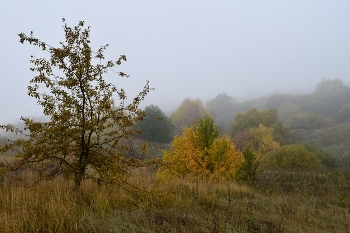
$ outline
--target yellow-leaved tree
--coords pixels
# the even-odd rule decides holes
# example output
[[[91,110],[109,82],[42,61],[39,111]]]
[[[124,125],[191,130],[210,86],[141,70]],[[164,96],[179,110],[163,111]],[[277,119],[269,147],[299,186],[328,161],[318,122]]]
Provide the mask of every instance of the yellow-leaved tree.
[[[261,159],[265,156],[271,151],[280,147],[278,143],[273,140],[273,129],[269,127],[266,127],[260,123],[259,127],[254,127],[249,129],[249,135],[248,140],[245,144],[243,151],[244,162],[240,168],[238,176],[242,180],[246,181],[248,184],[253,185],[255,180],[256,172],[257,174],[257,169],[260,163]]]
[[[246,144],[245,148],[249,148],[254,154],[256,154],[258,160],[269,152],[280,147],[278,143],[277,142],[273,140],[273,129],[269,127],[265,127],[264,125],[260,124],[259,127],[250,128],[249,132],[251,136],[250,141]]]
[[[234,179],[243,161],[243,156],[241,152],[235,148],[234,145],[227,136],[218,137],[219,133],[218,129],[211,117],[200,118],[194,125],[182,130],[182,135],[175,137],[171,149],[163,152],[163,164],[157,174],[158,178],[163,179],[169,179],[174,176],[181,177],[211,177],[217,179]]]
[[[183,100],[181,104],[170,116],[171,121],[174,126],[174,133],[179,136],[182,132],[182,128],[186,128],[195,123],[195,121],[207,115],[209,115],[209,111],[205,108],[202,102],[199,98],[195,99],[187,98]]]

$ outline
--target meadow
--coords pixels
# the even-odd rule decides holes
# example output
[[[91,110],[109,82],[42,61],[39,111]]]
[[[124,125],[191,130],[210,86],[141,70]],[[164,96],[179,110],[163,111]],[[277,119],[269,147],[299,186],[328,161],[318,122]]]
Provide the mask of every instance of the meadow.
[[[235,182],[215,181],[202,178],[189,180],[185,179],[176,179],[166,182],[159,182],[156,178],[157,166],[132,169],[128,183],[106,187],[88,181],[84,181],[80,189],[75,189],[73,182],[66,181],[62,178],[54,181],[46,181],[30,188],[15,185],[7,179],[2,179],[0,191],[0,232],[272,232],[350,232],[350,171],[316,172],[262,172],[258,174],[255,185],[250,187]]]

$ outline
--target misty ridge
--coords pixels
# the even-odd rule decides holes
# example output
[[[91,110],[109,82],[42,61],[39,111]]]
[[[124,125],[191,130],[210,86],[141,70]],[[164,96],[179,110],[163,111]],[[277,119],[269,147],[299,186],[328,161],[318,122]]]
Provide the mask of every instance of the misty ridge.
[[[336,120],[336,114],[344,104],[350,102],[350,86],[344,84],[342,80],[336,78],[334,79],[324,79],[318,83],[313,92],[302,94],[294,94],[277,92],[255,98],[246,97],[244,101],[239,101],[237,97],[231,96],[224,92],[220,93],[214,98],[205,100],[198,98],[187,97],[186,99],[195,100],[199,100],[205,109],[206,107],[212,116],[217,117],[226,113],[235,113],[233,117],[239,112],[244,112],[251,108],[255,108],[258,110],[265,110],[271,108],[277,108],[279,111],[279,119],[285,123],[288,118],[289,113],[296,114],[299,110],[311,113],[323,115],[327,117],[333,115],[333,119],[339,124],[342,120]],[[166,107],[172,110],[164,111],[169,118],[176,110],[180,104]],[[39,121],[44,121],[48,120],[48,116],[33,116],[32,119]],[[16,121],[15,126],[21,126],[21,121]],[[289,109],[290,113],[285,111]],[[295,108],[293,112],[293,107]]]
[[[324,79],[320,81],[311,93],[305,94],[274,93],[256,98],[240,101],[224,92],[219,94],[214,98],[205,101],[199,98],[185,98],[180,105],[170,107],[168,104],[168,109],[175,109],[172,111],[164,111],[160,108],[167,117],[176,125],[176,112],[183,108],[194,116],[187,124],[179,126],[175,134],[181,134],[180,127],[186,127],[193,123],[196,119],[206,115],[213,117],[215,123],[219,128],[221,134],[230,135],[235,118],[237,114],[253,109],[260,111],[271,109],[277,109],[278,113],[278,118],[284,126],[294,130],[301,129],[308,130],[324,128],[330,127],[339,124],[350,123],[350,86],[345,84],[341,79],[336,78],[334,79]],[[0,142],[4,142],[8,139],[16,139],[18,135],[11,133],[2,132],[2,136],[0,138]],[[37,121],[45,121],[49,120],[49,116],[39,116],[29,117]],[[17,121],[13,124],[22,130],[24,125],[22,121]]]

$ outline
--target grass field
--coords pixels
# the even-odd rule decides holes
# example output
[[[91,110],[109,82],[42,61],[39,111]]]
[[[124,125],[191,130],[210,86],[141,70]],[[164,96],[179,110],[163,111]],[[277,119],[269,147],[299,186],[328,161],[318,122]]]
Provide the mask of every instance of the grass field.
[[[0,232],[319,232],[349,232],[350,226],[350,172],[306,173],[259,173],[255,187],[249,187],[231,182],[216,182],[202,179],[194,180],[186,180],[174,179],[169,182],[159,183],[155,177],[156,167],[134,169],[129,181],[134,187],[125,185],[108,187],[100,187],[93,183],[85,182],[79,191],[73,188],[73,184],[63,180],[48,181],[31,188],[13,186],[6,181],[2,182],[0,190]]]

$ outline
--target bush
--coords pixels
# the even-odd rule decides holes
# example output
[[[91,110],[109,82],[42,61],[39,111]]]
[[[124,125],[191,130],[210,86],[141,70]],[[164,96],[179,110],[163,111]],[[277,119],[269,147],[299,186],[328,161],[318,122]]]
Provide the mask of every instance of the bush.
[[[324,170],[325,168],[316,153],[309,151],[305,145],[297,144],[292,145],[286,145],[279,148],[270,152],[261,160],[261,168],[265,170],[275,170],[279,171],[283,170],[292,171],[307,171]]]
[[[329,151],[325,151],[318,147],[312,144],[307,143],[302,145],[310,152],[312,152],[316,154],[317,158],[321,161],[322,165],[328,169],[336,169],[338,166],[336,157],[330,152]]]

